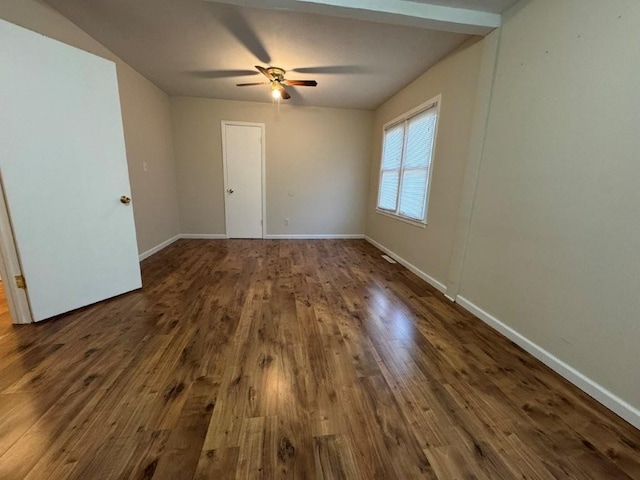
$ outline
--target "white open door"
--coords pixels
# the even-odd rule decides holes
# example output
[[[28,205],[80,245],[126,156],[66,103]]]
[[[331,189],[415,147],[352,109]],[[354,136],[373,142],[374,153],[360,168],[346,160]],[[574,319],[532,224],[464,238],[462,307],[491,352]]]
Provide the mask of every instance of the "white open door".
[[[222,121],[223,159],[225,173],[225,210],[227,238],[263,238],[264,196],[263,182],[264,166],[264,125],[241,122],[232,122]]]
[[[130,189],[115,66],[112,62],[0,20],[0,172],[33,318],[38,321],[139,288],[141,283],[132,207],[121,202],[121,196],[130,196]]]

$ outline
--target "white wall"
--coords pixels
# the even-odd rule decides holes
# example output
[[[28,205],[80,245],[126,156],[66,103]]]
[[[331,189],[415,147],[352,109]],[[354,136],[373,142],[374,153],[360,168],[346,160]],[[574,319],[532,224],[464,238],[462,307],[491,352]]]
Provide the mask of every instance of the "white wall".
[[[640,407],[639,345],[640,341],[640,143],[640,28],[640,3],[636,0],[534,0],[504,25],[486,139],[472,217],[466,258],[460,295],[635,408]]]
[[[162,91],[130,67],[81,29],[40,0],[1,0],[0,5],[0,18],[116,62],[134,211],[139,251],[144,252],[179,233],[177,198],[169,105],[169,97]],[[143,172],[142,162],[149,163],[149,172]],[[114,192],[118,197],[121,192]]]
[[[370,183],[367,213],[367,236],[410,263],[440,284],[444,284],[447,278],[456,233],[459,204],[467,163],[469,139],[472,126],[479,74],[483,55],[484,43],[476,39],[443,60],[378,108],[375,112],[373,131],[373,148],[371,160]],[[423,228],[408,224],[376,212],[382,142],[382,132],[384,124],[434,97],[442,93],[438,131],[434,155],[427,227]]]
[[[181,232],[191,234],[224,234],[225,230],[221,128],[221,120],[265,123],[266,169],[267,235],[355,235],[364,233],[371,138],[372,111],[306,107],[257,103],[184,97],[171,97],[171,103],[179,194]],[[290,218],[290,227],[285,227],[284,218]]]

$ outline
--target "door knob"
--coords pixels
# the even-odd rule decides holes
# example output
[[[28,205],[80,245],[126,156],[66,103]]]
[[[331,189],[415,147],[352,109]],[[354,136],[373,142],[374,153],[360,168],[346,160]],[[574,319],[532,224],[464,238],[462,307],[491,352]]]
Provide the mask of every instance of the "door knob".
[[[131,198],[125,195],[124,195],[120,197],[120,202],[125,205],[129,205],[131,202]]]
[[[229,189],[227,190],[229,194],[233,194],[234,192],[234,190],[233,189]]]

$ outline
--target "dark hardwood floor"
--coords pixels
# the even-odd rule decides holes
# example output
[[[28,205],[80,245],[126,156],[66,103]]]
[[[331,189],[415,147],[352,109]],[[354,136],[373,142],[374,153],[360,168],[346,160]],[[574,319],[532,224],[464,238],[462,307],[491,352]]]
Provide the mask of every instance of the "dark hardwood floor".
[[[553,479],[640,479],[640,433],[399,265],[385,263],[378,250],[363,241],[214,241],[182,240],[143,262],[144,289],[35,326],[0,326],[0,479],[100,479],[104,478],[165,479],[289,478],[296,479]]]

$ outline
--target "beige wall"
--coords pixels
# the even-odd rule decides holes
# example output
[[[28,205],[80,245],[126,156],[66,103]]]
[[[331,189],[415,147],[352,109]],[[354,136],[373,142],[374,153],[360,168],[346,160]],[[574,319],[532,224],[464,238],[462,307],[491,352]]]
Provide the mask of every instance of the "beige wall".
[[[637,131],[640,124],[640,3],[636,0],[534,0],[506,23],[503,29],[495,84],[461,287],[461,295],[638,409],[640,406],[639,346],[640,338],[640,136]]]
[[[468,156],[468,142],[472,124],[478,79],[483,51],[483,42],[476,42],[461,49],[439,63],[382,105],[375,112],[373,132],[373,143],[366,234],[439,282],[444,284],[447,278],[454,240],[456,234],[458,209]],[[438,95],[442,94],[438,132],[434,155],[427,227],[422,228],[376,213],[383,124]]]
[[[364,230],[370,154],[372,111],[303,107],[256,103],[181,97],[171,97],[171,103],[178,182],[181,232],[193,234],[225,234],[221,121],[228,120],[265,123],[266,169],[267,233],[273,235],[344,234],[363,234]],[[284,225],[284,218],[290,218],[290,227]]]
[[[113,61],[117,64],[117,70],[134,211],[139,251],[144,252],[179,233],[175,172],[171,134],[171,125],[168,96],[114,55],[99,43],[49,6],[38,0],[1,0],[0,5],[0,18]],[[143,173],[142,162],[149,162],[149,172]],[[118,197],[121,192],[114,192]]]

